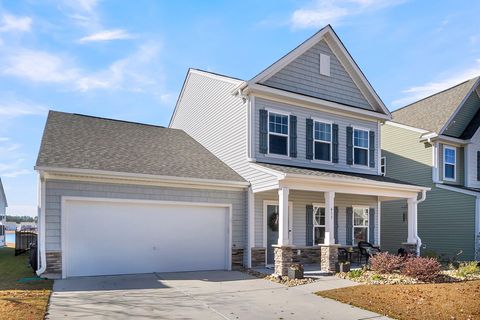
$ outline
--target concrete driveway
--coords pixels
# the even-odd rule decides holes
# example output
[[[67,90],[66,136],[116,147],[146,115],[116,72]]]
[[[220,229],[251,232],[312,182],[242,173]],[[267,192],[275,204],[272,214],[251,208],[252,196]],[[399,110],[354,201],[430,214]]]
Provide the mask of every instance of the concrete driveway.
[[[315,296],[304,287],[288,288],[272,282],[252,277],[240,272],[216,271],[190,272],[77,278],[55,281],[47,319],[89,318],[94,319],[124,319],[128,318],[143,319],[345,319],[385,319],[376,314],[331,300]]]

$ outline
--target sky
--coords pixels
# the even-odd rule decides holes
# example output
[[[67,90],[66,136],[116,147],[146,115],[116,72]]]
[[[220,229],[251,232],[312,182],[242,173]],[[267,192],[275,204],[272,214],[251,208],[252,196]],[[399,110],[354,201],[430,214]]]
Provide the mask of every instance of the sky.
[[[248,80],[327,24],[331,24],[349,51],[386,105],[392,110],[480,74],[480,1],[380,0],[244,0],[240,1],[70,0],[0,0],[0,174],[9,204],[6,213],[14,215],[36,215],[37,179],[34,167],[48,110],[71,112],[167,126],[188,68],[193,67]]]

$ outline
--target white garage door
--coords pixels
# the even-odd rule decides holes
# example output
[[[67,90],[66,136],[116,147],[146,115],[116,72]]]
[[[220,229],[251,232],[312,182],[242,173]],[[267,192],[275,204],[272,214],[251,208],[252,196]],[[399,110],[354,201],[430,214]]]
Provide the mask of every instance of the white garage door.
[[[162,272],[229,269],[230,226],[229,208],[211,205],[197,205],[151,202],[142,202],[98,200],[83,200],[71,199],[64,201],[62,209],[62,242],[64,257],[64,277]]]

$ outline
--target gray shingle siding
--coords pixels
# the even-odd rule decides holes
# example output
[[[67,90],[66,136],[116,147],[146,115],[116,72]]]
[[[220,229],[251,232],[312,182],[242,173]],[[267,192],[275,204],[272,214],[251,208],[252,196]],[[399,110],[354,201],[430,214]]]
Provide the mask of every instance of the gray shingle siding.
[[[246,226],[246,191],[205,190],[134,185],[108,184],[101,183],[55,180],[46,180],[46,206],[45,210],[46,222],[46,251],[61,251],[61,245],[60,233],[61,223],[61,196],[92,197],[123,199],[130,199],[153,200],[194,202],[219,203],[232,204],[232,244],[238,248],[244,248],[246,239],[245,224]]]
[[[253,123],[254,129],[255,156],[257,161],[277,164],[301,166],[306,167],[363,173],[378,174],[377,168],[378,164],[377,158],[379,150],[378,131],[378,127],[377,122],[357,119],[314,110],[264,99],[256,98],[254,111],[253,113],[254,119]],[[263,108],[288,112],[297,117],[297,158],[283,159],[272,157],[259,153],[259,124],[258,110]],[[323,119],[338,124],[339,134],[338,132],[339,159],[338,163],[324,164],[317,161],[307,159],[306,154],[306,118]],[[347,126],[361,127],[375,132],[375,167],[346,165],[346,130]]]
[[[373,110],[348,73],[334,54],[326,42],[322,40],[263,83],[264,84],[275,88],[319,98],[369,110]],[[320,74],[320,53],[330,56],[330,76],[325,76]]]

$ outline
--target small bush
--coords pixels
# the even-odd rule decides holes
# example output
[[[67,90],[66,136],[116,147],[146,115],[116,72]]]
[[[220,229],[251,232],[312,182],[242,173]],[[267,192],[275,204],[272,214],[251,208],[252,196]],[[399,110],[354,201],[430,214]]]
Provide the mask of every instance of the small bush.
[[[348,272],[348,277],[353,279],[356,278],[358,278],[365,272],[361,269],[355,269]]]
[[[461,263],[460,265],[456,271],[456,275],[460,277],[465,278],[471,275],[480,274],[480,266],[479,268],[478,262],[472,261],[473,262],[469,262]]]
[[[432,258],[418,257],[409,257],[404,261],[400,270],[402,274],[415,278],[421,281],[427,282],[431,282],[436,279],[441,269],[441,265],[437,260]]]
[[[371,279],[375,281],[380,281],[384,280],[384,277],[380,276],[382,275],[375,274],[371,276]]]
[[[390,254],[386,252],[382,252],[374,256],[370,259],[370,266],[371,270],[381,273],[392,273],[400,269],[404,260],[402,257],[395,255]]]

